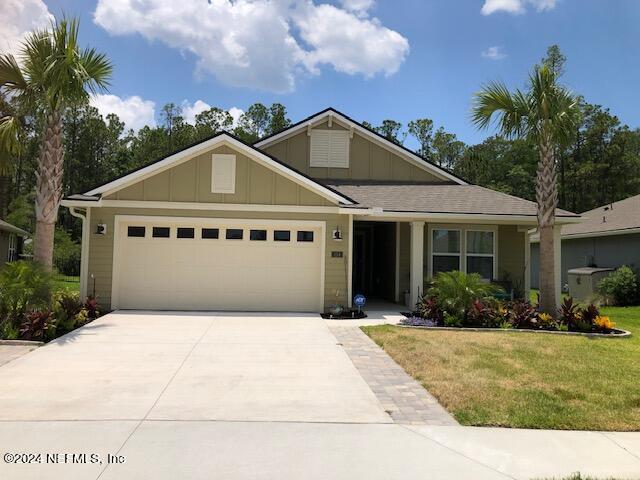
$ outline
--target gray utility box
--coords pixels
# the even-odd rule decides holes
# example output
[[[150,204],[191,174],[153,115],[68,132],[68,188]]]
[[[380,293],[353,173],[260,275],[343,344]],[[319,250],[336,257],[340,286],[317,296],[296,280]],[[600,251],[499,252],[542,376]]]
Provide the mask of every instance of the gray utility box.
[[[569,293],[572,297],[581,301],[584,301],[590,298],[593,294],[597,293],[597,285],[602,279],[608,276],[611,272],[615,270],[614,268],[581,267],[568,270],[567,274],[568,278]]]

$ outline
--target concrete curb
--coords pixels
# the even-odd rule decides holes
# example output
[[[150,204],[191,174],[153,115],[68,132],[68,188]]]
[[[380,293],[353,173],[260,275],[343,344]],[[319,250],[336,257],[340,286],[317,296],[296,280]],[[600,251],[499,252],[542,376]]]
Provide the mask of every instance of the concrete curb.
[[[39,346],[44,345],[44,342],[37,341],[17,340],[4,340],[0,339],[0,345],[27,346]]]
[[[404,328],[443,331],[461,331],[484,332],[526,333],[541,334],[567,335],[604,338],[626,338],[632,336],[631,332],[621,329],[614,329],[614,333],[586,333],[580,332],[558,331],[524,329],[481,328],[463,327],[438,327],[416,326],[397,324],[396,326]]]

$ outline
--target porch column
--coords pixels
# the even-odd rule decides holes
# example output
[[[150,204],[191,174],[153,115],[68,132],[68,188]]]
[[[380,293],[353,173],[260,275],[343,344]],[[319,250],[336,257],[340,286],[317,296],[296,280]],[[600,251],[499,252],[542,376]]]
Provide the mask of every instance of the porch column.
[[[562,265],[561,261],[562,257],[561,244],[561,226],[556,224],[553,228],[554,259],[554,274],[555,284],[556,306],[559,309],[562,299]]]
[[[424,261],[424,233],[425,221],[411,222],[411,240],[410,285],[410,291],[411,303],[410,308],[413,308],[418,300],[419,296],[422,292],[424,283],[424,272],[423,267]]]
[[[525,264],[523,284],[524,288],[524,297],[527,301],[530,297],[531,283],[531,257],[530,234],[527,228],[524,233],[525,237],[524,247],[525,249],[524,254]]]
[[[352,288],[353,284],[353,219],[353,215],[348,215],[349,218],[348,223],[348,243],[347,266],[347,304],[349,308],[352,308],[353,296]]]

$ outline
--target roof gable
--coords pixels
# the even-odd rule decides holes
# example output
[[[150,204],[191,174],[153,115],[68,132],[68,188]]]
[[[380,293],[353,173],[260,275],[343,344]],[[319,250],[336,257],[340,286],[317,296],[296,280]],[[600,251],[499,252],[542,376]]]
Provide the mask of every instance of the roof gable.
[[[221,146],[227,146],[242,153],[261,166],[274,172],[290,180],[335,204],[353,205],[353,201],[344,195],[296,170],[254,147],[243,142],[227,132],[222,132],[215,135],[126,174],[112,181],[88,191],[84,195],[90,197],[104,197],[112,195],[126,188],[176,167],[202,154]]]
[[[445,169],[426,160],[407,148],[390,141],[378,133],[371,130],[344,114],[332,108],[328,108],[302,120],[283,130],[258,141],[254,145],[259,148],[269,147],[302,131],[319,125],[325,122],[335,122],[342,125],[346,128],[354,131],[371,141],[396,154],[408,162],[430,173],[443,180],[463,185],[469,183]]]

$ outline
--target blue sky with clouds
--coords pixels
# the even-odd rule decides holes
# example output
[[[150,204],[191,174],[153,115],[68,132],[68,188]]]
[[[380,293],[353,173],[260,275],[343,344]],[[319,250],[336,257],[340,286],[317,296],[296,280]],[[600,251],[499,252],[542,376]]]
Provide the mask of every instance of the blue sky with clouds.
[[[591,102],[604,105],[632,127],[640,127],[640,0],[342,0],[329,3],[318,0],[262,0],[250,1],[204,0],[4,0],[0,15],[0,49],[12,49],[28,27],[46,22],[48,14],[80,15],[82,40],[109,54],[116,67],[109,95],[95,100],[101,111],[115,110],[133,127],[152,120],[166,101],[184,105],[187,116],[210,104],[224,108],[244,109],[253,102],[284,103],[293,122],[330,105],[357,119],[378,123],[389,117],[405,123],[414,118],[428,117],[469,143],[481,141],[489,133],[476,131],[468,120],[472,95],[484,82],[498,78],[513,87],[522,86],[532,65],[540,59],[549,45],[557,42],[568,58],[564,83]]]

